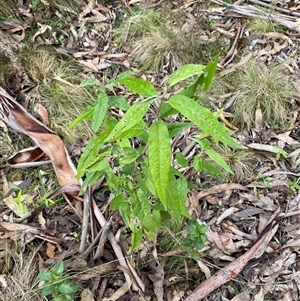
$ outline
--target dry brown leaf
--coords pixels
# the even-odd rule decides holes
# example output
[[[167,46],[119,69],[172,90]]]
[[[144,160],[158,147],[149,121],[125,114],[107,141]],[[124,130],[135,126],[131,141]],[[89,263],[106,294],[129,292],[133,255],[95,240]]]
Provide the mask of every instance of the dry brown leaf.
[[[32,41],[34,41],[36,37],[45,33],[47,29],[50,31],[52,31],[52,27],[48,25],[44,24],[37,23],[37,24],[40,28],[34,35],[32,38]]]
[[[55,245],[54,245],[49,242],[47,242],[46,247],[46,255],[50,258],[54,258],[55,256],[55,249],[56,249]]]
[[[87,288],[83,290],[80,295],[81,298],[80,301],[93,301],[95,300],[92,292]]]
[[[39,234],[39,230],[38,229],[27,225],[14,223],[5,222],[1,221],[3,222],[0,222],[0,233],[10,233],[14,235],[21,234],[37,235]],[[1,234],[0,237],[1,238],[3,238]]]
[[[163,286],[164,276],[165,275],[164,270],[164,260],[156,260],[156,264],[154,276],[153,280],[154,288],[154,292],[156,296],[158,301],[164,301],[164,290]]]
[[[1,29],[6,31],[12,38],[18,42],[21,42],[25,37],[25,29],[29,26],[20,23],[20,21],[16,19],[12,19],[12,20],[0,23],[0,27]]]
[[[230,300],[233,301],[250,301],[249,296],[247,293],[243,292],[237,295],[232,299]]]
[[[224,219],[226,218],[235,212],[239,210],[240,209],[233,207],[231,207],[229,208],[222,213],[217,219],[216,224],[219,225],[223,220]]]
[[[91,11],[95,6],[95,0],[90,0],[82,10],[83,11],[79,14],[78,18],[79,16],[79,19],[81,19],[85,16],[91,12]]]
[[[216,245],[216,247],[220,250],[225,254],[229,255],[233,253],[238,251],[238,250],[233,242],[233,240],[222,233],[218,233],[213,231],[209,231],[205,234],[207,235],[207,240],[212,243]]]
[[[87,67],[93,71],[98,72],[98,70],[97,66],[96,66],[90,61],[78,60],[79,63]]]
[[[277,134],[272,134],[272,137],[274,137],[284,143],[282,144],[277,144],[282,148],[284,148],[285,144],[285,143],[291,145],[295,145],[299,146],[299,141],[296,140],[291,137],[290,136],[291,131],[290,131],[275,135]]]
[[[51,163],[51,161],[49,160],[36,161],[38,160],[45,155],[44,151],[41,150],[38,146],[34,146],[34,147],[27,148],[20,151],[8,158],[7,162],[11,167],[16,168],[25,168],[38,166]]]
[[[224,192],[227,190],[248,190],[248,188],[240,184],[234,183],[224,183],[226,184],[222,184],[214,186],[213,187],[201,190],[201,191],[197,196],[198,199],[201,199],[206,196],[219,193]]]
[[[261,287],[259,291],[254,297],[254,301],[263,301],[264,299],[265,294],[266,292],[265,288]]]
[[[12,194],[9,193],[10,189],[8,184],[7,179],[4,173],[2,171],[1,173],[1,178],[3,182],[2,186],[3,190],[3,201],[9,209],[13,211],[17,216],[21,217],[24,213],[23,211],[22,213],[16,202],[13,201],[13,198]],[[10,194],[7,196],[5,195]]]
[[[198,258],[197,263],[200,269],[204,274],[207,280],[210,276],[211,278],[211,272],[209,268],[204,263],[200,258],[199,260]]]
[[[281,151],[280,148],[270,145],[263,144],[257,143],[251,143],[247,145],[247,147],[258,150],[263,151],[265,151],[277,154],[278,153]]]
[[[116,301],[120,299],[121,299],[121,297],[125,295],[129,290],[129,286],[127,282],[125,282],[117,291],[107,298],[102,298],[103,301]]]
[[[36,116],[40,118],[43,123],[47,126],[49,126],[49,117],[48,112],[45,108],[45,107],[40,104],[37,104],[34,108],[34,112],[36,115]]]

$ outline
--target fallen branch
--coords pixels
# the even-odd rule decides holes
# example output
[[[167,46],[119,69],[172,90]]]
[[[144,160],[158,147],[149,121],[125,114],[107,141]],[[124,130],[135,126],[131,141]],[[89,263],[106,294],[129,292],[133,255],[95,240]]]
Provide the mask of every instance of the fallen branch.
[[[253,246],[244,254],[209,278],[200,284],[184,301],[197,301],[201,300],[216,289],[231,280],[237,277],[251,259],[252,259],[256,252],[261,246],[264,242],[269,233],[274,225],[275,218],[279,215],[280,211],[279,207],[273,214],[270,218],[268,223],[265,228],[262,232]]]

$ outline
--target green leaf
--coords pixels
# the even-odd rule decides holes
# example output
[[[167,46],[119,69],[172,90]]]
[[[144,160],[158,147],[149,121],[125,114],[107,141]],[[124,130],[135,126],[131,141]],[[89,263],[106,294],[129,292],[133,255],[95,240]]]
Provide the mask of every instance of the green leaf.
[[[223,176],[223,175],[219,169],[215,166],[205,161],[203,161],[203,159],[197,156],[195,158],[194,156],[193,166],[195,170],[199,172],[202,171],[206,171],[212,175]]]
[[[55,301],[74,301],[74,297],[73,294],[69,295],[64,294],[64,295],[61,296],[61,299],[57,300],[52,300]]]
[[[179,112],[173,108],[169,103],[165,102],[163,103],[162,103],[159,109],[159,117],[162,118],[168,117],[168,116],[177,114]]]
[[[114,190],[118,191],[122,185],[123,183],[121,182],[125,180],[123,179],[127,177],[123,174],[120,176],[116,176],[113,171],[111,167],[110,167],[105,170],[106,177],[105,175],[105,177],[107,181],[108,185],[110,189],[110,190]]]
[[[142,189],[137,189],[131,198],[131,202],[132,204],[134,217],[138,218],[140,221],[142,226],[147,232],[151,233],[155,233],[160,227],[161,223],[161,219],[160,214],[158,210],[153,210],[153,206],[151,205],[149,200],[147,196]]]
[[[157,121],[152,124],[149,131],[148,148],[148,153],[149,167],[155,189],[160,200],[163,205],[167,210],[168,207],[168,187],[170,166],[171,158],[171,154],[170,139],[167,127],[163,122]]]
[[[109,136],[105,139],[105,143],[114,141],[117,138],[121,137],[122,133],[123,133],[134,127],[136,124],[140,123],[143,117],[146,113],[149,108],[150,104],[148,102],[145,102],[141,103],[137,103],[132,106],[131,107],[124,115],[111,132]]]
[[[172,74],[170,76],[168,80],[168,84],[170,87],[176,84],[181,81],[186,79],[194,75],[200,75],[204,73],[205,71],[205,65],[193,64],[189,64],[181,67]]]
[[[93,172],[97,172],[107,169],[109,167],[109,163],[104,159],[102,159],[100,160],[94,164],[87,168],[87,170],[89,173]]]
[[[89,142],[85,148],[85,149],[79,160],[77,168],[77,178],[81,178],[84,174],[86,170],[86,166],[88,166],[97,158],[99,150],[103,144],[104,143],[100,143],[101,139],[99,139],[99,136],[94,136]]]
[[[42,297],[44,297],[49,295],[53,293],[55,289],[55,285],[54,284],[46,283],[45,283],[42,289]]]
[[[138,217],[141,220],[145,215],[149,214],[149,213],[151,209],[151,205],[147,197],[142,190],[138,188],[133,193],[131,199],[131,203],[133,207],[133,212],[137,218]]]
[[[176,153],[175,157],[178,164],[179,164],[184,167],[188,167],[189,165],[188,161],[187,160],[183,154],[181,153]]]
[[[205,152],[213,161],[224,169],[228,172],[232,174],[233,174],[232,170],[231,169],[226,162],[218,153],[211,149],[207,149]]]
[[[189,224],[188,229],[190,234],[195,233],[197,234],[198,232],[198,225],[199,225],[198,221],[193,220],[189,222]]]
[[[113,96],[109,97],[109,102],[110,102],[113,104],[111,105],[116,105],[117,107],[123,111],[127,111],[130,107],[130,105],[126,100],[124,97],[118,96]]]
[[[196,261],[198,260],[200,255],[197,251],[193,250],[191,254],[192,259]],[[202,245],[201,250],[203,247]]]
[[[191,251],[192,249],[192,245],[193,243],[191,239],[189,238],[184,238],[181,240],[181,244],[183,248],[187,251]]]
[[[192,140],[196,141],[204,151],[205,151],[210,148],[211,144],[209,140],[205,138],[201,139],[196,139],[192,138]]]
[[[84,193],[84,189],[89,185],[91,186],[97,181],[104,175],[104,171],[98,171],[94,172],[87,172],[87,174],[83,182],[80,193]]]
[[[89,86],[93,86],[96,85],[96,79],[94,78],[89,78],[81,82],[80,86],[83,87]]]
[[[198,233],[202,233],[205,234],[206,233],[208,229],[206,225],[202,224],[200,224],[199,227],[198,231],[200,232]]]
[[[221,55],[218,55],[214,58],[216,59],[212,62],[208,63],[205,69],[206,69],[207,73],[205,77],[204,84],[205,82],[205,90],[207,90],[208,89],[210,85],[217,68],[217,64],[219,60],[219,56]]]
[[[59,285],[58,284],[58,289],[61,293],[66,294],[71,294],[75,293],[78,289],[78,285],[74,283],[72,283],[68,281],[64,281],[64,282]]]
[[[211,136],[216,142],[220,142],[219,141],[232,147],[237,147],[239,146],[229,134],[229,130],[225,126],[221,124],[210,110],[206,108],[201,106],[190,98],[182,95],[175,95],[171,96],[169,101],[170,105],[176,109],[192,122],[200,129],[206,134]]]
[[[198,237],[198,241],[204,244],[206,242],[207,238],[206,234],[200,234]]]
[[[135,250],[139,249],[140,246],[142,241],[142,235],[143,233],[142,228],[138,228],[136,225],[132,224],[130,228],[131,228],[132,232],[132,237],[131,241],[132,245],[130,248],[129,252],[131,253],[132,252]]]
[[[129,89],[143,97],[148,97],[157,96],[158,94],[157,90],[154,87],[151,83],[140,78],[131,77],[127,78],[129,77],[116,80],[125,86]]]
[[[127,205],[128,207],[129,202],[128,198],[123,195],[117,195],[117,196],[113,198],[110,204],[110,209],[112,210],[116,209],[125,208]]]
[[[127,139],[140,136],[141,135],[145,132],[145,125],[144,121],[140,120],[142,121],[139,122],[135,125],[129,129],[121,132],[120,134],[114,137],[114,140]]]
[[[180,122],[176,123],[168,123],[166,124],[169,132],[170,138],[172,138],[176,136],[192,125],[192,123],[186,122]]]
[[[96,103],[95,103],[92,105],[87,106],[79,116],[71,123],[69,127],[72,128],[78,124],[82,121],[87,119],[91,119],[93,115],[94,110]]]
[[[133,71],[125,71],[121,73],[117,76],[117,79],[122,79],[126,78],[131,77],[131,76],[133,73]]]
[[[121,164],[129,164],[136,161],[137,159],[141,154],[144,150],[144,147],[141,147],[136,149],[130,148],[124,148],[125,155],[122,159],[121,157],[119,161]]]
[[[46,270],[42,270],[38,275],[38,277],[36,278],[44,280],[45,282],[49,280],[50,279],[52,274],[51,272]]]
[[[194,244],[194,248],[198,250],[200,250],[204,247],[204,243],[203,243],[200,241],[195,241]]]
[[[168,199],[167,208],[171,215],[178,218],[181,216],[186,216],[184,217],[190,218],[190,216],[187,209],[185,204],[186,202],[188,189],[188,185],[186,180],[184,177],[180,177],[176,180],[175,175],[171,170],[170,174],[168,186]]]
[[[62,275],[64,270],[64,265],[62,261],[58,262],[53,266],[53,268],[51,270],[53,274],[58,275]]]
[[[99,94],[98,95],[98,100],[96,106],[95,106],[93,115],[92,120],[92,130],[96,133],[99,129],[103,121],[107,111],[108,105],[108,98],[106,94],[105,93],[101,93]]]

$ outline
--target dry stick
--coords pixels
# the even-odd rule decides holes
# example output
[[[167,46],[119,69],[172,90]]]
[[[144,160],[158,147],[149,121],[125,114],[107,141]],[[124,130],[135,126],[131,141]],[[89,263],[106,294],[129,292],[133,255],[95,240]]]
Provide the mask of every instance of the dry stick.
[[[89,221],[89,215],[91,204],[91,189],[92,188],[88,187],[86,192],[84,195],[84,208],[83,212],[82,231],[80,246],[79,251],[80,254],[84,253],[84,252],[86,248],[87,237]]]
[[[295,12],[291,11],[293,10],[285,9],[272,5],[266,3],[258,0],[249,0],[249,3],[258,4],[258,5],[273,9],[277,10],[277,11],[292,15],[293,16],[300,17],[300,13]]]
[[[234,57],[235,51],[237,47],[239,39],[241,35],[243,28],[240,23],[238,23],[238,27],[236,36],[231,48],[230,49],[226,56],[221,60],[220,65],[224,67],[231,62]]]
[[[259,236],[255,244],[244,254],[224,268],[222,269],[199,285],[184,301],[199,301],[201,300],[216,289],[220,287],[220,286],[237,277],[251,259],[255,253],[263,243],[268,233],[272,228],[273,222],[280,212],[280,208],[278,208],[272,215],[269,220],[268,224]]]
[[[110,231],[109,236],[108,234],[108,239],[119,261],[120,265],[126,268],[127,269],[129,269],[132,274],[133,278],[136,282],[136,283],[133,282],[129,274],[125,272],[124,273],[127,282],[130,288],[132,284],[133,290],[139,291],[139,287],[142,291],[145,291],[145,285],[137,274],[135,270],[130,264],[129,262],[126,262],[124,255],[112,232]],[[104,226],[107,222],[102,213],[95,202],[93,200],[93,205],[94,213],[98,221],[103,228]]]

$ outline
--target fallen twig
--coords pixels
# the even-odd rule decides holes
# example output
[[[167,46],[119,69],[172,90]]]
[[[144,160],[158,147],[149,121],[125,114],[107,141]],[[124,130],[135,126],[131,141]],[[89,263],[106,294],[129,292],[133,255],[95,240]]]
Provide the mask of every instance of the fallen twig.
[[[127,282],[130,288],[132,286],[133,290],[138,291],[138,290],[145,291],[145,285],[137,274],[135,270],[131,265],[125,258],[121,249],[121,248],[117,242],[112,232],[110,231],[108,235],[108,239],[119,261],[120,265],[124,267],[129,270],[132,276],[134,281],[133,282],[129,274],[130,273],[124,272],[124,274]],[[107,223],[107,222],[102,213],[95,202],[93,200],[93,207],[95,216],[102,227],[104,227]]]
[[[239,22],[238,25],[236,36],[234,42],[233,42],[231,47],[226,56],[220,61],[219,65],[223,67],[224,67],[230,63],[233,60],[238,43],[239,40],[242,34],[243,30],[243,28]]]
[[[201,300],[216,289],[220,287],[220,286],[237,277],[244,268],[248,262],[252,259],[258,249],[260,248],[269,232],[272,228],[274,224],[273,223],[280,212],[280,207],[271,216],[268,223],[265,228],[259,236],[257,240],[253,246],[244,254],[231,263],[203,282],[191,293],[191,295],[186,298],[185,301],[197,301]]]

